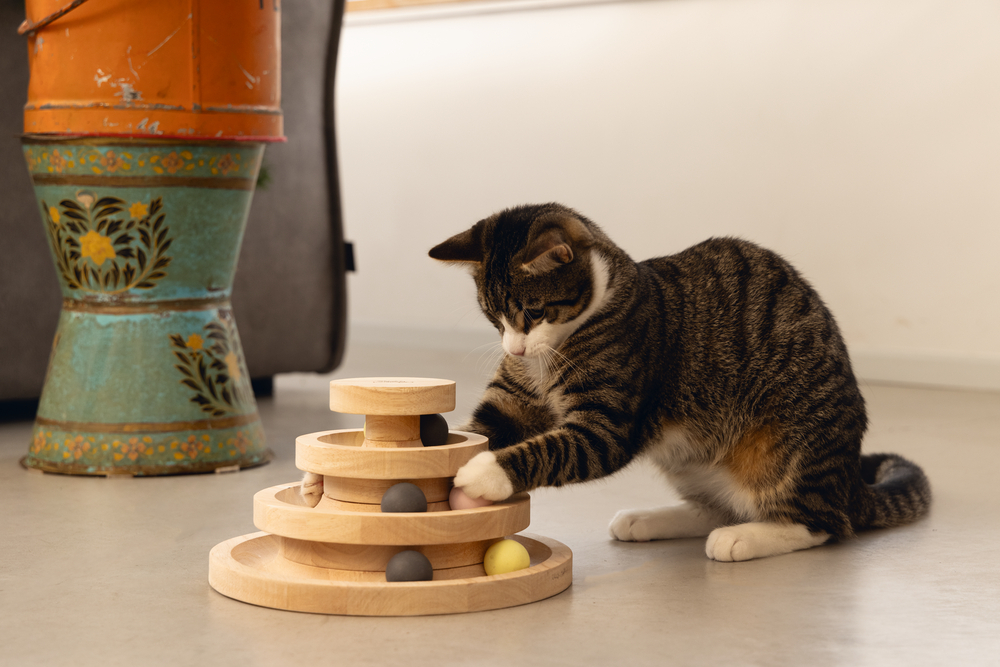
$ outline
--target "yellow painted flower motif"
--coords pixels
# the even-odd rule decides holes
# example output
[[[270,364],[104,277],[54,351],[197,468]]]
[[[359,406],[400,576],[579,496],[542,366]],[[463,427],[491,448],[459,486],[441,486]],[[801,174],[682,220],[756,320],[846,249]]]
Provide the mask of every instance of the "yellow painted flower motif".
[[[245,454],[251,446],[251,442],[243,431],[238,431],[235,438],[230,438],[227,442],[242,454]]]
[[[235,381],[241,380],[241,373],[239,359],[235,352],[230,351],[225,357],[224,360],[227,366],[230,377]]]
[[[145,217],[148,213],[148,206],[140,202],[136,202],[129,208],[129,212],[132,218],[139,219]]]
[[[194,435],[189,435],[189,436],[186,442],[180,444],[180,452],[175,452],[174,456],[176,460],[181,460],[187,457],[193,459],[197,458],[201,452],[207,450],[207,446],[203,443],[198,441]]]
[[[59,211],[55,206],[51,206],[48,210],[50,216],[53,222],[57,225],[59,225],[60,219],[60,215]]]
[[[112,244],[111,239],[90,229],[84,236],[80,238],[81,257],[84,258],[90,257],[93,262],[101,267],[106,260],[115,258],[116,254]]]
[[[65,158],[60,153],[58,149],[55,149],[49,157],[50,169],[61,173],[66,164]]]
[[[173,174],[175,173],[184,166],[184,160],[178,155],[176,151],[173,151],[162,159],[160,163],[169,173]]]
[[[100,160],[101,165],[109,172],[115,172],[125,164],[122,159],[113,152],[110,149]]]
[[[146,451],[147,447],[145,442],[141,441],[136,437],[131,437],[127,443],[120,443],[121,452],[115,454],[114,458],[117,462],[126,457],[132,461],[136,461],[138,457]]]
[[[219,159],[220,160],[215,167],[225,175],[232,171],[236,171],[239,169],[239,165],[234,161],[231,155],[227,153]]]
[[[31,447],[32,453],[40,453],[44,449],[46,444],[46,440],[45,436],[41,433],[36,433],[33,437],[33,441]]]
[[[65,448],[67,451],[63,453],[63,458],[72,458],[75,460],[79,460],[84,454],[90,450],[91,444],[84,439],[82,435],[77,435],[73,440],[67,439],[64,443]]]
[[[194,350],[199,350],[203,349],[204,339],[198,334],[193,334],[189,336],[186,342],[187,347]]]

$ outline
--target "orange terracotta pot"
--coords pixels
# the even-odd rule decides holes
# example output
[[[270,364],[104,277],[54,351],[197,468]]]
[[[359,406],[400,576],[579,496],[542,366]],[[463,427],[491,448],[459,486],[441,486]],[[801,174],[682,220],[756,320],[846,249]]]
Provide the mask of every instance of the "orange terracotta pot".
[[[274,0],[26,0],[27,21],[21,28],[28,38],[30,79],[23,129],[30,134],[70,134],[199,139],[248,139],[256,141],[284,140],[280,104],[280,1]],[[44,21],[61,10],[69,10],[48,23]]]

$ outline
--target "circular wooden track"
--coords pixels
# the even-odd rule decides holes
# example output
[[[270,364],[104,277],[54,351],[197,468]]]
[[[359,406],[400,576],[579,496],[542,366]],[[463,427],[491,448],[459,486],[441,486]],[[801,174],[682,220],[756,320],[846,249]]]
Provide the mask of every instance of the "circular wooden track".
[[[499,538],[519,532],[530,525],[530,499],[528,494],[518,494],[506,501],[482,508],[441,512],[405,513],[358,512],[327,509],[323,503],[314,508],[300,505],[299,483],[287,483],[259,491],[254,497],[254,524],[260,530],[286,537],[301,540],[361,545],[430,545],[459,543]]]
[[[398,582],[345,580],[339,577],[357,577],[350,573],[289,561],[281,555],[280,537],[265,533],[256,533],[231,539],[217,545],[210,553],[209,582],[215,590],[229,597],[252,604],[279,609],[315,613],[364,616],[405,616],[462,613],[505,608],[534,602],[556,595],[570,586],[572,578],[572,554],[569,548],[557,541],[542,537],[518,535],[514,538],[526,547],[531,557],[531,566],[527,569],[500,575],[487,575],[419,582]]]
[[[446,444],[432,447],[377,448],[361,446],[365,438],[363,430],[345,429],[307,434],[296,438],[296,467],[301,470],[327,476],[373,480],[397,480],[453,477],[461,467],[477,454],[488,450],[488,440],[482,435],[451,430]]]

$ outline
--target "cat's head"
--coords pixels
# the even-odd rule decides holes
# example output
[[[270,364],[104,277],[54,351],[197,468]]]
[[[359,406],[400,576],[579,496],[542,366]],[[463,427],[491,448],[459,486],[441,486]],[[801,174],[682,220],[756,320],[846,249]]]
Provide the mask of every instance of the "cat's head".
[[[484,314],[501,332],[503,349],[510,355],[531,358],[545,355],[548,349],[558,349],[572,333],[604,303],[608,295],[608,265],[596,248],[604,243],[605,237],[596,226],[572,210],[558,204],[524,205],[506,209],[478,222],[474,226],[433,248],[429,254],[434,259],[465,264],[471,271],[477,286],[479,304]]]

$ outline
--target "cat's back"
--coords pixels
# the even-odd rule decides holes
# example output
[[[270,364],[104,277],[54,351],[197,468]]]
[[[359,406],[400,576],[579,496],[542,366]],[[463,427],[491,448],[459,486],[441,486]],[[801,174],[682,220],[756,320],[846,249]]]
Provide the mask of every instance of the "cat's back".
[[[747,279],[753,275],[771,274],[798,277],[798,273],[791,264],[776,252],[750,241],[734,237],[712,237],[671,255],[654,257],[638,263],[665,277],[679,277],[689,281],[703,282],[713,277],[723,278],[731,276]]]
[[[640,271],[655,275],[658,282],[673,292],[676,299],[699,311],[708,311],[718,315],[771,315],[801,319],[811,315],[829,319],[829,314],[814,288],[793,266],[778,253],[752,242],[732,237],[713,237],[672,255],[653,258],[639,263]]]

